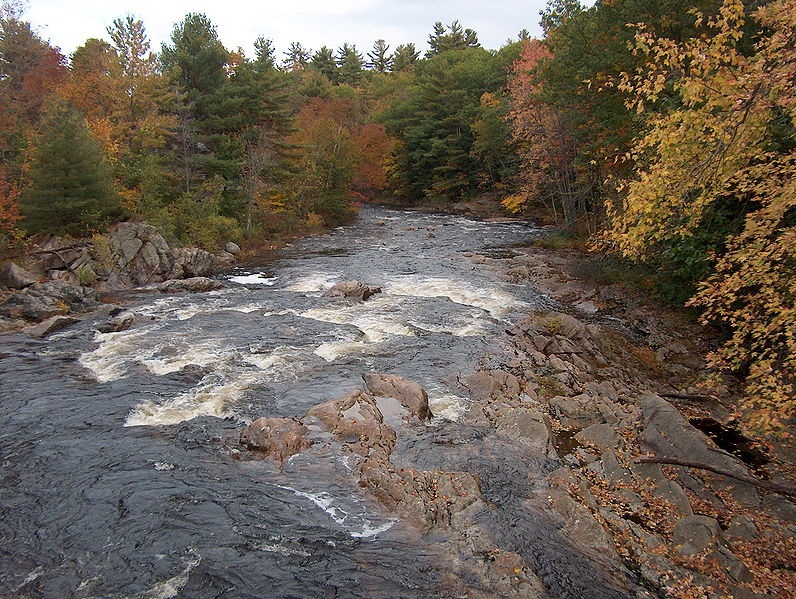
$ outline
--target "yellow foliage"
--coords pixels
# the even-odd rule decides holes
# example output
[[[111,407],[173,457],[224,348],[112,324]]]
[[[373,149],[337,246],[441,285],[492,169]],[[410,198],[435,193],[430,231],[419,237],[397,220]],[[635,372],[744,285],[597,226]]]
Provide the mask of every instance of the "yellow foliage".
[[[502,206],[511,213],[520,213],[524,208],[528,202],[528,198],[526,194],[514,194],[506,197],[501,201]]]
[[[779,112],[790,117],[791,148],[795,141],[792,128],[796,121],[796,59],[796,0],[776,0],[754,14],[764,31],[751,56],[742,55],[739,47],[746,15],[741,0],[725,0],[718,16],[710,20],[698,15],[698,23],[706,23],[715,33],[679,43],[654,37],[642,27],[636,38],[636,50],[649,56],[648,66],[633,75],[624,74],[620,87],[633,95],[628,105],[646,114],[664,91],[678,93],[682,107],[665,114],[652,114],[648,134],[634,143],[633,156],[639,166],[636,178],[624,185],[625,198],[622,207],[608,206],[610,221],[607,237],[624,256],[643,260],[657,242],[687,237],[701,227],[708,208],[723,197],[732,196],[756,208],[747,214],[742,232],[727,240],[727,252],[717,260],[715,270],[690,303],[704,308],[704,321],[719,321],[729,325],[733,336],[710,357],[714,365],[747,372],[747,395],[743,405],[747,424],[762,432],[781,432],[781,426],[796,415],[796,230],[793,219],[796,208],[796,153],[771,150],[769,127]]]

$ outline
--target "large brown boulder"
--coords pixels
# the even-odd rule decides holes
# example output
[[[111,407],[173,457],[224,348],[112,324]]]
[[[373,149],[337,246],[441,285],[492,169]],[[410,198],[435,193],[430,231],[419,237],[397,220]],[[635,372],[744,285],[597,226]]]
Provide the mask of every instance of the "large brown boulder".
[[[108,237],[109,247],[115,269],[108,281],[111,287],[128,287],[163,281],[168,278],[174,266],[175,260],[173,252],[166,241],[154,226],[144,223],[125,222],[114,226]]]
[[[262,417],[253,422],[241,432],[240,440],[248,449],[259,452],[281,465],[291,456],[307,449],[312,445],[312,441],[307,438],[308,429],[299,422],[288,418]]]
[[[428,402],[428,396],[425,390],[416,382],[392,374],[364,373],[362,376],[368,390],[372,395],[394,398],[412,414],[422,421],[429,419],[431,415]]]

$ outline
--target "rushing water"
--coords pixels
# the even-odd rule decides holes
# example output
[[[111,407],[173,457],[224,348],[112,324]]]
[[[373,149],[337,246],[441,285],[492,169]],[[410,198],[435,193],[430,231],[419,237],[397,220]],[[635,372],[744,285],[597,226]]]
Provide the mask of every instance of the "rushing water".
[[[475,267],[468,254],[500,255],[537,233],[521,223],[482,223],[458,217],[422,215],[367,208],[355,224],[291,245],[267,263],[226,274],[229,289],[199,295],[138,295],[124,308],[135,315],[135,326],[123,332],[99,333],[96,329],[108,316],[97,315],[45,340],[3,335],[0,357],[0,596],[50,598],[81,597],[167,598],[172,597],[447,597],[438,568],[424,537],[392,516],[353,484],[344,460],[330,458],[327,464],[302,464],[299,456],[279,471],[271,463],[236,459],[236,439],[244,424],[261,415],[300,417],[309,407],[361,387],[364,371],[390,372],[414,379],[427,388],[434,417],[425,436],[446,435],[467,407],[467,397],[457,378],[472,372],[510,320],[544,302],[530,287],[504,283]],[[493,455],[473,455],[466,467],[480,475],[486,498],[498,507],[482,517],[499,543],[522,554],[549,588],[551,597],[618,597],[623,595],[557,534],[553,522],[523,502],[532,480],[555,466],[546,459],[512,463],[498,447]],[[384,289],[366,302],[349,302],[322,296],[334,282],[355,278]],[[443,463],[440,446],[420,435],[416,443],[419,461]]]

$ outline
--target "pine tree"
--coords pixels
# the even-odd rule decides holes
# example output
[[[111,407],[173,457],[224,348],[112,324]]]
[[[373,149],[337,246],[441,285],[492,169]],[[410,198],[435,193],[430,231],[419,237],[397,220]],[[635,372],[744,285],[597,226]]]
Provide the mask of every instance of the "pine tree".
[[[65,102],[59,102],[45,114],[41,128],[41,133],[34,144],[33,160],[28,174],[30,185],[22,194],[20,201],[25,226],[29,233],[44,233],[81,235],[97,229],[119,214],[119,198],[114,192],[109,168],[105,164],[99,144],[94,140],[86,127],[80,114]]]
[[[390,71],[392,68],[392,57],[388,54],[389,46],[383,39],[379,39],[374,43],[373,50],[367,54],[368,58],[367,66],[379,73],[384,73]]]

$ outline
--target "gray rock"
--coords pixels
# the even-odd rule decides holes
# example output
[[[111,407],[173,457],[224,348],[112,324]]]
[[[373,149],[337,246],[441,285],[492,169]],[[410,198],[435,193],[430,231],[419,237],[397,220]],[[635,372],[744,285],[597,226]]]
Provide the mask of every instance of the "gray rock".
[[[196,277],[204,277],[214,272],[214,258],[213,254],[198,248],[178,248],[173,251],[174,259],[174,263],[168,278],[172,279],[176,279]]]
[[[366,300],[373,295],[382,292],[381,287],[368,286],[359,281],[353,280],[342,281],[334,285],[323,294],[327,297],[333,297],[356,298],[362,300]]]
[[[102,333],[118,332],[126,330],[131,327],[135,319],[135,314],[128,312],[116,316],[107,322],[102,324],[97,327],[97,330]]]
[[[678,553],[682,555],[692,555],[700,553],[716,543],[721,535],[721,528],[717,520],[703,515],[691,515],[682,517],[676,524],[673,536],[673,542]]]
[[[98,295],[94,290],[74,285],[61,281],[50,281],[45,283],[38,283],[13,294],[0,303],[0,316],[23,319],[38,322],[50,317],[72,311],[81,311],[96,307]]]
[[[549,429],[545,421],[544,415],[540,411],[527,408],[515,408],[498,420],[497,427],[498,431],[517,439],[532,449],[542,453],[549,453],[552,446]]]
[[[749,474],[743,464],[730,454],[716,447],[709,438],[690,424],[675,407],[657,395],[645,395],[640,400],[644,425],[640,440],[644,449],[666,457],[710,464],[735,473]]]
[[[73,317],[61,315],[56,315],[45,320],[33,326],[26,330],[29,335],[42,338],[57,331],[65,328],[79,321],[79,319]]]
[[[8,262],[0,266],[0,285],[13,289],[21,289],[35,284],[38,280],[36,276],[32,273],[12,262]]]
[[[108,235],[108,243],[112,259],[118,271],[108,280],[111,287],[126,287],[143,285],[166,280],[171,273],[174,266],[174,254],[166,241],[156,228],[145,223],[126,223],[117,224]]]
[[[240,246],[239,246],[235,243],[230,241],[225,244],[224,250],[228,253],[234,255],[238,254],[241,250]]]
[[[584,445],[590,445],[595,447],[601,452],[616,449],[620,447],[620,441],[615,432],[614,427],[608,424],[594,424],[589,426],[575,435],[575,439]]]

